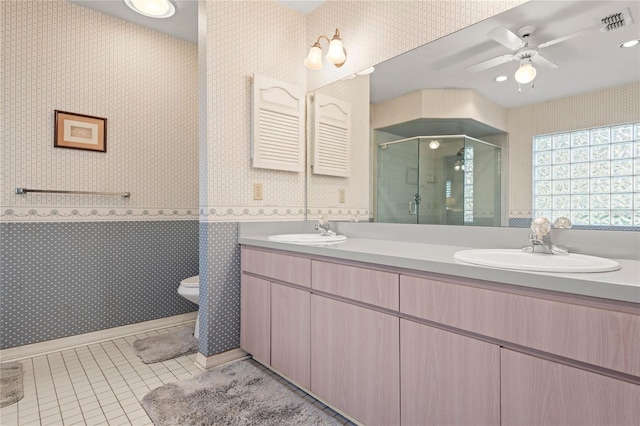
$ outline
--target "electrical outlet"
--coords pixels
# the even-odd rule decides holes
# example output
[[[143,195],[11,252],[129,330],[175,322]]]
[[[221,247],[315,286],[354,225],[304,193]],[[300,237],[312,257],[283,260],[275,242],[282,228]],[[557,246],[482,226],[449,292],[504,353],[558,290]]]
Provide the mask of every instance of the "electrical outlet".
[[[254,183],[253,186],[253,199],[256,200],[262,200],[263,198],[263,188],[262,183]]]
[[[339,203],[345,203],[346,201],[345,189],[344,188],[340,188],[339,191]]]

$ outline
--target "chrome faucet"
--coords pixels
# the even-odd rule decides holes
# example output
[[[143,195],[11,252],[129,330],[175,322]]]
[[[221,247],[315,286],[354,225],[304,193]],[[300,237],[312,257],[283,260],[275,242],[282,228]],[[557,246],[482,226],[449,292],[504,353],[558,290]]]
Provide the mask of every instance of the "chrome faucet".
[[[559,247],[553,244],[551,240],[551,233],[552,226],[549,220],[544,217],[539,217],[532,221],[531,228],[532,233],[528,235],[531,242],[531,246],[526,246],[522,247],[523,251],[534,253],[561,254],[568,254],[568,250]],[[555,220],[553,228],[562,228],[567,229],[571,228],[571,223],[569,219],[565,217],[561,217]]]
[[[331,230],[331,229],[329,221],[326,216],[323,216],[323,217],[319,219],[317,223],[313,226],[316,231],[320,231],[321,235],[328,236],[335,236],[336,234],[335,232]]]

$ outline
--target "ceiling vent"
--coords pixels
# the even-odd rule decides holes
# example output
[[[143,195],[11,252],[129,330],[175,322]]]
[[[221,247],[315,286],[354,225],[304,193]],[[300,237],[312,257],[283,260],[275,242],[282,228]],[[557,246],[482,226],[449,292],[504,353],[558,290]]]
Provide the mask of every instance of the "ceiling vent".
[[[631,25],[633,23],[629,9],[627,8],[620,12],[612,14],[602,18],[600,21],[604,26],[601,30],[602,32],[606,32],[620,28],[627,25]]]

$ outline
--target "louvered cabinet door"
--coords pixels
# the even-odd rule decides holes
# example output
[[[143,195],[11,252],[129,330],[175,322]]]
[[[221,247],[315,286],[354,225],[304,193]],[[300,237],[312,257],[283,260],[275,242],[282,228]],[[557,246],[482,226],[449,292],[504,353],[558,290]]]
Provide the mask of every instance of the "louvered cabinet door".
[[[301,172],[304,171],[305,165],[304,155],[305,151],[304,121],[305,115],[305,94],[304,89],[257,74],[253,76],[252,87],[251,125],[252,127],[252,167]]]
[[[312,173],[342,177],[350,177],[350,169],[351,114],[351,104],[319,93],[315,93],[313,103],[313,142]]]

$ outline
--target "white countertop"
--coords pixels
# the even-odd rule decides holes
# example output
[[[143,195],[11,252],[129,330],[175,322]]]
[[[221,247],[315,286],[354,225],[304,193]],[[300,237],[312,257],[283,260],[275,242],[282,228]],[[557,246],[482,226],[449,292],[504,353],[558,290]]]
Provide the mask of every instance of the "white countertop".
[[[631,302],[640,304],[640,262],[635,260],[617,259],[621,266],[620,270],[610,272],[588,273],[551,273],[522,271],[492,268],[467,264],[456,261],[452,256],[456,251],[474,248],[458,246],[349,237],[347,241],[343,243],[324,246],[316,246],[281,243],[269,241],[267,236],[240,236],[239,243],[244,245],[261,247],[370,263],[488,281],[609,299]]]

